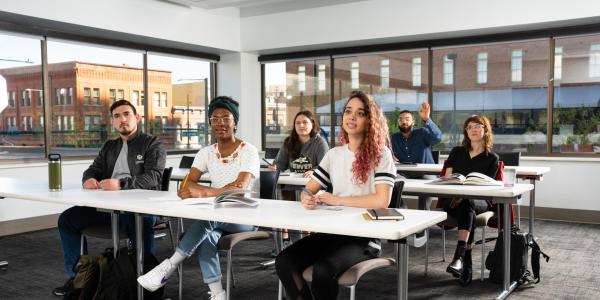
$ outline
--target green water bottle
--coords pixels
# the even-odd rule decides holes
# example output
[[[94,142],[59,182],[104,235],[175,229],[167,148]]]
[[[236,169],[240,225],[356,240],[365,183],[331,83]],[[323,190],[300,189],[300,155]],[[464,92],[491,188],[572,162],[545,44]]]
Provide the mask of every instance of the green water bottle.
[[[48,171],[49,191],[60,191],[62,188],[62,183],[61,158],[60,154],[48,154]]]

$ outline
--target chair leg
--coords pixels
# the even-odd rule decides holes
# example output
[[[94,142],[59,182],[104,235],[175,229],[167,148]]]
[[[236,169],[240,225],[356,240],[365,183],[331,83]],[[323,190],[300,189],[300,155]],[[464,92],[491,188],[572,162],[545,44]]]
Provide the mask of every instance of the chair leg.
[[[484,281],[485,273],[485,258],[484,260],[485,254],[485,240],[486,236],[485,235],[486,229],[485,227],[487,226],[483,226],[482,229],[482,242],[481,265],[481,281]]]
[[[85,235],[82,234],[80,238],[80,255],[84,255],[85,254],[84,251]]]
[[[520,211],[520,206],[518,203],[515,205],[517,214],[516,213],[517,217],[516,215],[517,221],[517,225],[520,229],[521,228]]]
[[[428,262],[429,250],[428,252],[429,239],[428,230],[430,229],[426,229],[428,238],[425,244],[425,274],[423,275],[427,276],[428,272]]]
[[[226,288],[226,299],[229,300],[230,298],[231,287],[232,267],[232,260],[231,262],[232,256],[231,249],[227,251],[227,269]]]
[[[282,283],[279,279],[278,284],[278,298],[276,299],[281,300],[283,299],[283,288]]]
[[[169,229],[170,239],[172,247],[172,250],[175,251],[176,245],[174,239],[174,233],[171,220],[169,219],[167,222]]]
[[[179,282],[178,286],[178,290],[179,300],[182,300],[183,298],[183,263],[180,263],[178,267]]]
[[[354,285],[349,287],[350,289],[350,300],[355,300],[355,288],[356,286]]]
[[[446,251],[446,242],[445,231],[446,231],[443,227],[442,229],[442,233],[443,249],[443,254],[442,261],[445,262],[446,260],[445,261]]]

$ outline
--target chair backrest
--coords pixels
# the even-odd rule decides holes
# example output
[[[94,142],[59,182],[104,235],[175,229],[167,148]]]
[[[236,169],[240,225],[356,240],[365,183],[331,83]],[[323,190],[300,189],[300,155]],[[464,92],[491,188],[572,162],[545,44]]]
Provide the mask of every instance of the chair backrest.
[[[279,170],[274,171],[268,170],[260,171],[260,198],[267,199],[276,199],[276,193],[277,183],[279,175]]]
[[[497,153],[499,157],[499,160],[503,161],[505,166],[518,166],[520,165],[520,161],[521,153],[519,152],[505,152],[503,153]]]
[[[438,164],[439,162],[440,151],[438,150],[433,150],[431,151],[433,160],[435,164]]]
[[[404,181],[401,180],[396,178],[392,192],[391,199],[390,203],[388,207],[391,208],[400,208],[400,204],[402,203],[402,194],[404,185]]]
[[[167,191],[169,190],[170,180],[172,172],[173,167],[167,167],[169,168],[165,168],[162,175],[161,184],[161,191]]]
[[[275,159],[279,151],[279,148],[265,148],[265,158],[268,159]]]
[[[182,156],[179,166],[179,168],[191,168],[195,157],[191,156]]]

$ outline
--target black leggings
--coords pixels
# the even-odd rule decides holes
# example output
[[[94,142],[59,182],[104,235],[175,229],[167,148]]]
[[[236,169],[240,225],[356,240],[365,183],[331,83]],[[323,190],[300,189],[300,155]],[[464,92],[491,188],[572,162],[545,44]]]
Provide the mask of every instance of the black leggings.
[[[366,250],[370,239],[357,237],[316,233],[303,238],[282,251],[276,258],[276,271],[289,297],[294,300],[300,299],[304,300],[315,299],[336,299],[338,292],[337,278],[356,263],[375,257]],[[303,271],[313,264],[313,280],[311,286],[312,294],[302,276]]]
[[[474,232],[475,226],[474,226],[477,214],[485,212],[489,210],[488,202],[484,200],[464,199],[458,205],[453,208],[450,207],[451,199],[446,199],[444,203],[444,209],[449,215],[453,217],[457,220],[458,228],[460,230],[466,230],[470,231],[469,237],[467,243],[468,244],[472,244],[474,240]]]

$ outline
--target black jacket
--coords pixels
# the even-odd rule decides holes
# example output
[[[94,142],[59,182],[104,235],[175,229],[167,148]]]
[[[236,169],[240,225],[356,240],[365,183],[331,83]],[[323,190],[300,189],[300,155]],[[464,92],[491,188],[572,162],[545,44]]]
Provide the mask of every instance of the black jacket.
[[[165,166],[166,158],[166,152],[162,144],[157,137],[139,132],[128,141],[128,155],[127,159],[130,172],[132,177],[120,179],[120,183],[121,189],[139,189],[160,190],[162,174]],[[107,141],[103,146],[94,161],[83,174],[82,183],[90,178],[94,178],[98,181],[111,178],[115,164],[122,147],[122,140],[119,136],[117,139]]]

